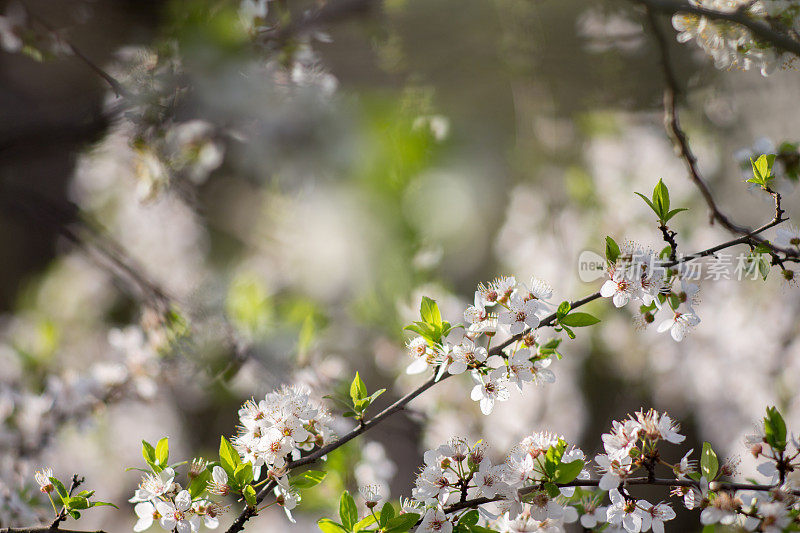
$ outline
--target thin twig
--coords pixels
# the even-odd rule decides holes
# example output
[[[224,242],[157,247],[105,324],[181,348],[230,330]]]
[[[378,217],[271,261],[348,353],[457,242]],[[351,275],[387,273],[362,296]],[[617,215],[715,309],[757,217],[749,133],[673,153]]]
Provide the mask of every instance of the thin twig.
[[[24,6],[25,11],[30,18],[41,26],[54,37],[53,38],[65,44],[73,54],[85,64],[108,84],[117,96],[129,96],[130,94],[122,85],[120,82],[90,59],[72,42],[62,37],[47,21]]]

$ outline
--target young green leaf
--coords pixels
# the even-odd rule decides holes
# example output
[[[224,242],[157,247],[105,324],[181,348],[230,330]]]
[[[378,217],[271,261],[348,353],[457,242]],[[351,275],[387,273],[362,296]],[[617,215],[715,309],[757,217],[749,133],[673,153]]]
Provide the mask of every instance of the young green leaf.
[[[320,530],[324,533],[347,533],[351,530],[345,528],[340,524],[326,518],[318,520],[318,526]]]
[[[764,419],[765,438],[768,444],[774,449],[778,451],[784,451],[787,444],[786,439],[787,433],[785,421],[775,406],[767,407],[767,415]]]
[[[420,314],[423,321],[436,327],[442,327],[442,320],[440,311],[435,301],[425,296],[423,296],[420,309]]]
[[[49,477],[50,482],[54,485],[60,497],[65,505],[69,498],[68,492],[61,481],[54,477]]]
[[[353,526],[353,532],[357,533],[372,525],[372,524],[376,522],[375,516],[373,514],[369,514],[362,519]],[[382,512],[380,517],[382,516]]]
[[[677,208],[670,211],[665,215],[664,222],[667,222],[677,214],[680,212],[689,210],[687,209],[689,208]]]
[[[88,500],[83,497],[78,496],[69,498],[64,502],[65,506],[69,509],[78,510],[84,510],[89,508],[90,504]]]
[[[326,471],[309,470],[292,477],[290,480],[290,485],[297,489],[308,489],[317,485],[323,481],[327,475]]]
[[[240,464],[235,468],[234,475],[234,479],[236,483],[239,487],[243,487],[247,485],[253,481],[253,470],[252,465],[249,461],[246,463]]]
[[[754,162],[751,157],[751,164],[754,177],[747,180],[747,182],[756,184],[765,189],[769,187],[769,181],[775,176],[772,176],[772,168],[776,156],[773,154],[760,155]]]
[[[543,485],[545,490],[551,499],[556,498],[560,495],[560,490],[557,485],[552,482],[547,482]]]
[[[151,444],[144,440],[142,440],[142,454],[145,461],[148,465],[152,466],[157,464],[155,448]]]
[[[669,192],[667,187],[661,178],[654,188],[652,200],[654,205],[658,209],[657,213],[661,221],[664,222],[670,207],[670,201]]]
[[[567,301],[563,301],[559,306],[556,311],[556,315],[559,320],[563,317],[567,315],[571,309],[571,304]]]
[[[470,526],[476,525],[479,519],[479,514],[477,510],[473,509],[463,515],[460,519],[458,523],[459,525]]]
[[[708,442],[704,442],[701,454],[701,460],[700,464],[702,475],[705,476],[708,481],[712,481],[717,475],[719,467],[718,457]]]
[[[155,458],[156,462],[159,466],[163,467],[167,466],[168,462],[169,451],[168,438],[165,437],[159,440],[155,448]]]
[[[607,235],[606,240],[606,251],[605,251],[607,262],[614,264],[621,253],[620,249],[614,239]]]
[[[110,502],[98,501],[94,502],[90,502],[88,507],[109,506],[116,508],[114,509],[118,509],[120,508],[116,505]]]
[[[390,502],[386,502],[382,508],[380,512],[379,519],[379,526],[385,526],[389,520],[395,517],[395,510]]]
[[[559,320],[559,322],[564,325],[574,327],[583,327],[592,325],[601,321],[599,319],[590,314],[581,312],[577,312],[566,315]]]
[[[403,533],[408,531],[420,520],[420,515],[416,513],[404,513],[389,520],[384,528],[384,533]]]
[[[190,483],[188,488],[189,492],[193,499],[198,497],[202,495],[205,491],[207,487],[208,482],[211,478],[211,472],[209,469],[205,469],[192,479]]]
[[[236,468],[241,462],[240,456],[227,439],[223,436],[221,436],[219,452],[220,459],[220,463],[223,469],[228,473],[229,477],[233,477]]]
[[[248,506],[254,509],[257,505],[257,495],[255,490],[253,486],[248,484],[244,489],[242,493]]]
[[[354,405],[359,401],[367,397],[367,389],[365,384],[360,377],[357,371],[356,374],[351,384],[350,389],[350,396],[354,404]]]
[[[584,461],[578,459],[568,463],[560,463],[555,472],[553,481],[557,483],[568,483],[577,478],[584,466]]]
[[[340,500],[339,511],[340,518],[344,527],[349,531],[353,529],[354,524],[358,522],[358,513],[355,501],[348,491],[344,491],[341,496]]]

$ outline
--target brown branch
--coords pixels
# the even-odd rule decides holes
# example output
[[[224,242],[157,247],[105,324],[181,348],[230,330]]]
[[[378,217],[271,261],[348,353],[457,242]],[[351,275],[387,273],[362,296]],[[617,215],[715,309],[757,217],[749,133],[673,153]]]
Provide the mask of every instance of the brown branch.
[[[657,21],[651,6],[656,0],[637,0],[647,5],[646,11],[648,20],[658,45],[662,68],[666,83],[663,100],[665,129],[670,137],[686,167],[690,178],[702,195],[710,211],[711,222],[716,221],[730,231],[747,237],[746,242],[752,242],[769,246],[773,251],[781,253],[787,256],[797,257],[799,253],[795,250],[781,248],[770,243],[765,239],[757,235],[758,231],[735,223],[719,208],[704,177],[699,168],[697,158],[692,150],[687,137],[680,124],[678,108],[676,98],[681,91],[671,62],[667,40]],[[773,219],[773,226],[785,220],[784,211],[781,207],[781,198],[779,193],[769,190],[775,201],[775,215]]]
[[[662,486],[691,487],[700,488],[700,482],[689,479],[680,480],[674,479],[641,477],[627,479],[622,483],[622,487],[633,486]],[[732,491],[739,490],[770,491],[780,487],[780,484],[770,485],[728,482],[711,482],[712,490],[723,490]],[[481,497],[453,504],[443,509],[445,513],[451,513],[470,508],[475,508],[480,505],[506,499],[498,496],[491,498]],[[593,480],[577,480],[567,483],[556,483],[556,487],[599,487],[600,479]],[[543,490],[542,484],[532,485],[518,490],[518,495],[522,497],[530,493]],[[800,490],[792,490],[791,494],[800,495]]]

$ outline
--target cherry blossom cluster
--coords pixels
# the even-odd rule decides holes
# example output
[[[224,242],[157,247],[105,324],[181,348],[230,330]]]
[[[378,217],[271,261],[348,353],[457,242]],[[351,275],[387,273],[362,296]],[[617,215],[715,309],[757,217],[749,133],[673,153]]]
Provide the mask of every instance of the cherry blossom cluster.
[[[610,279],[606,280],[600,290],[601,296],[611,298],[616,307],[622,307],[632,301],[641,302],[636,320],[638,326],[645,327],[654,322],[657,314],[663,310],[668,317],[658,324],[658,332],[669,331],[674,341],[681,341],[689,330],[701,322],[693,307],[699,302],[699,287],[681,276],[683,268],[666,268],[663,261],[652,251],[644,248],[631,241],[622,246],[619,255],[613,262],[609,261],[607,272]]]
[[[539,326],[540,320],[553,306],[548,300],[552,297],[553,290],[546,282],[534,277],[529,284],[518,284],[514,277],[502,276],[487,284],[481,284],[475,292],[474,303],[465,310],[466,329],[459,327],[449,329],[443,339],[421,336],[414,337],[407,345],[412,359],[406,373],[414,374],[434,369],[439,380],[445,373],[456,375],[469,371],[475,384],[471,392],[472,400],[479,402],[481,410],[486,416],[491,413],[496,401],[507,401],[510,396],[509,387],[512,383],[521,392],[524,383],[554,383],[555,377],[550,368],[553,352],[553,342],[540,344],[533,330]],[[507,336],[518,336],[520,340],[494,355],[488,355],[492,340],[498,333]]]
[[[260,479],[262,468],[266,468],[269,478],[280,478],[283,474],[288,460],[299,458],[302,452],[323,446],[332,440],[334,436],[329,426],[332,418],[327,410],[311,398],[310,392],[306,387],[293,386],[284,388],[268,393],[262,401],[248,400],[239,411],[240,428],[239,433],[233,440],[233,446],[240,453],[242,461],[252,463],[254,480]]]
[[[547,433],[536,433],[522,440],[501,464],[493,465],[487,454],[487,446],[482,440],[472,447],[463,438],[456,438],[424,455],[425,466],[418,476],[406,509],[424,513],[417,531],[426,533],[435,532],[450,532],[460,518],[458,514],[448,515],[447,505],[479,497],[489,499],[491,503],[479,506],[480,514],[501,531],[535,531],[527,528],[548,524],[558,528],[563,523],[576,521],[579,515],[574,508],[566,505],[566,499],[574,494],[574,487],[564,487],[551,493],[546,490],[529,490],[523,494],[523,489],[535,487],[554,475],[547,467],[556,458],[559,464],[572,465],[572,478],[588,479],[590,473],[584,469],[585,457],[580,448],[568,447],[563,438]]]
[[[757,68],[765,77],[776,68],[789,68],[793,63],[793,56],[776,52],[774,47],[762,42],[753,36],[751,32],[742,26],[725,21],[713,20],[705,16],[689,13],[674,14],[672,21],[673,26],[678,32],[677,40],[682,43],[694,40],[706,53],[712,57],[716,68],[724,70],[735,68],[746,70]],[[690,0],[690,4],[722,12],[733,12],[743,8],[749,16],[764,20],[768,19],[777,22],[794,34],[800,29],[800,7],[796,3],[778,0]]]
[[[163,530],[183,533],[197,531],[202,523],[206,528],[215,529],[219,524],[219,516],[226,510],[221,506],[203,497],[193,497],[191,492],[175,481],[176,471],[168,466],[159,472],[145,474],[134,496],[129,501],[135,504],[134,511],[138,519],[133,529],[136,533],[150,528],[154,523],[158,523]],[[195,479],[206,468],[206,462],[197,459],[192,465],[189,474],[190,479]]]

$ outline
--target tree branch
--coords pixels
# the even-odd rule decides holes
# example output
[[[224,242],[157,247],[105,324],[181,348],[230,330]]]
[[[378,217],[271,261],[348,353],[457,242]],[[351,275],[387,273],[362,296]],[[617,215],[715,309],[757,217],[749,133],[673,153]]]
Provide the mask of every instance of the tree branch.
[[[730,22],[745,27],[758,39],[769,43],[780,49],[800,57],[800,42],[747,15],[746,10],[720,11],[711,9],[698,5],[694,5],[682,0],[633,0],[638,3],[645,6],[649,10],[661,12],[666,14],[687,13],[703,16],[709,19]]]
[[[679,480],[675,479],[661,478],[638,477],[626,479],[621,486],[647,485],[652,486],[701,487],[699,482],[689,479]],[[739,490],[770,491],[780,487],[780,484],[770,485],[728,482],[711,482],[713,490],[728,490],[732,491]],[[492,498],[481,497],[456,503],[444,508],[444,512],[448,514],[471,508],[475,508],[480,505],[500,500],[505,498],[496,496]],[[599,487],[600,479],[593,480],[577,480],[567,483],[555,483],[559,487]],[[535,491],[543,490],[542,483],[519,489],[518,494],[520,498]],[[791,494],[800,495],[800,490],[792,490]]]
[[[50,526],[33,526],[35,527],[7,528],[0,529],[0,533],[73,533],[107,533],[102,530],[86,531],[62,529],[54,528]]]
[[[673,142],[688,171],[690,179],[697,187],[710,210],[711,221],[716,220],[724,227],[733,233],[744,235],[749,239],[743,242],[750,241],[768,246],[774,251],[793,257],[798,257],[797,250],[785,249],[771,244],[763,238],[757,235],[758,231],[734,223],[718,206],[699,168],[697,159],[692,150],[687,137],[680,123],[676,97],[681,91],[671,62],[667,40],[651,8],[651,4],[659,4],[661,0],[636,0],[648,6],[646,10],[648,21],[652,29],[660,51],[661,63],[666,83],[663,102],[664,108],[664,122],[667,133]],[[781,207],[781,195],[773,191],[768,191],[775,200],[775,216],[773,220],[774,225],[784,220],[784,211]]]

